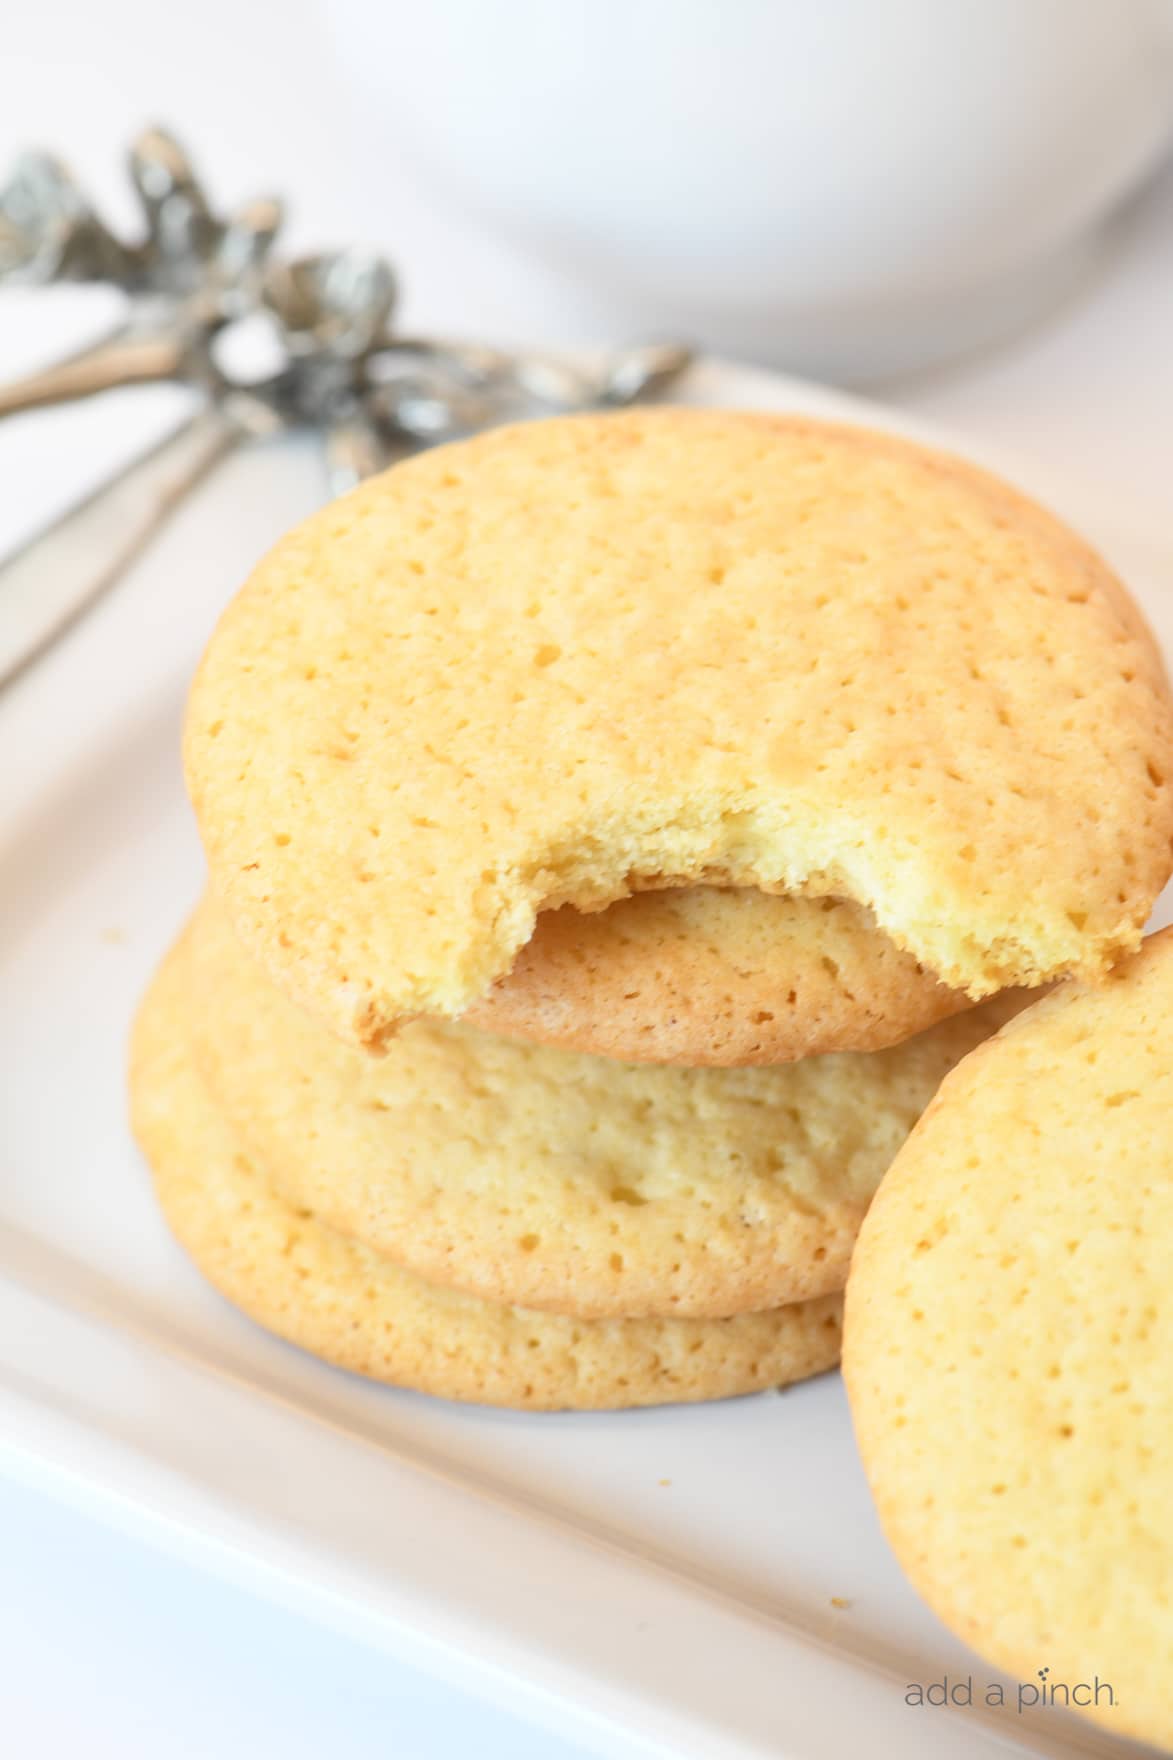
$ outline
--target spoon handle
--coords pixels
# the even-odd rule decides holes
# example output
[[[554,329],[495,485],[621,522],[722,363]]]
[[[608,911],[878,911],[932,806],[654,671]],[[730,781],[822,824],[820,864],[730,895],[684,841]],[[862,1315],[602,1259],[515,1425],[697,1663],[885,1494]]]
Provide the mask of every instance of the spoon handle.
[[[0,562],[0,684],[7,680],[46,646],[82,610],[117,579],[167,517],[172,507],[245,436],[246,429],[230,414],[214,405],[201,411],[24,546]]]
[[[85,397],[120,386],[172,380],[181,377],[192,352],[189,338],[162,335],[137,338],[118,338],[97,345],[48,368],[0,386],[0,417]]]

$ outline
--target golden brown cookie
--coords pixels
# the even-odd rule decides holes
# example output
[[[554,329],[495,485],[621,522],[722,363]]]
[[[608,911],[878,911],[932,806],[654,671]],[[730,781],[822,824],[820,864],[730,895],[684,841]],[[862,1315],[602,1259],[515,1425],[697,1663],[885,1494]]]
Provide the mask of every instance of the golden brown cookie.
[[[949,989],[877,929],[868,912],[845,900],[786,897],[753,891],[695,887],[643,892],[591,914],[568,907],[542,913],[510,971],[462,1018],[487,1030],[628,1061],[719,1066],[771,1064],[842,1050],[867,1051],[890,1047],[970,1005],[963,993]]]
[[[525,424],[414,457],[315,515],[274,548],[220,622],[194,684],[186,737],[188,777],[215,879],[239,931],[278,980],[343,1035],[377,1045],[408,1015],[460,1015],[508,970],[543,908],[605,906],[648,884],[711,883],[855,899],[905,951],[971,997],[1072,972],[1097,980],[1131,947],[1171,867],[1173,715],[1155,648],[1120,584],[1095,554],[1051,516],[969,464],[892,437],[798,418],[664,408]]]
[[[132,1115],[168,1224],[210,1282],[261,1325],[318,1356],[374,1379],[450,1398],[536,1410],[594,1409],[713,1399],[782,1385],[822,1372],[837,1362],[841,1303],[837,1297],[725,1320],[583,1321],[492,1304],[425,1282],[323,1225],[313,1214],[280,1198],[224,1120],[195,1071],[184,1040],[182,1001],[165,975],[149,994],[136,1025],[131,1072]]]
[[[1173,931],[1154,937],[1099,990],[1069,984],[1025,1013],[953,1072],[886,1177],[859,1241],[848,1290],[844,1364],[860,1448],[887,1535],[910,1576],[941,1617],[990,1661],[1053,1697],[1026,1702],[1069,1704],[1113,1731],[1173,1748],[1173,1501],[1169,1452],[1173,1423]]]
[[[221,912],[208,900],[167,968],[197,1058],[217,1102],[286,1198],[421,1275],[493,1300],[588,1316],[718,1316],[767,1309],[841,1290],[858,1226],[880,1177],[947,1070],[1019,1004],[1001,997],[884,1053],[836,1055],[767,1069],[703,1070],[639,1066],[499,1038],[458,1024],[418,1021],[403,1029],[380,1060],[344,1045],[284,998],[242,954]]]

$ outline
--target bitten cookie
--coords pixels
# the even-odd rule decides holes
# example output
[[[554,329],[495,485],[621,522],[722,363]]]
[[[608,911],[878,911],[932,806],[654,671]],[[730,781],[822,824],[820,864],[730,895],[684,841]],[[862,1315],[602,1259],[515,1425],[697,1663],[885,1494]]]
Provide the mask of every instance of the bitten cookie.
[[[926,968],[973,997],[1073,971],[1096,981],[1131,947],[1171,867],[1173,716],[1156,652],[1130,599],[1100,559],[1050,515],[964,462],[876,433],[769,415],[655,409],[531,423],[418,455],[321,511],[274,548],[220,622],[194,684],[186,733],[187,774],[214,876],[239,932],[281,982],[342,1035],[375,1046],[409,1015],[460,1015],[506,973],[543,907],[602,907],[650,884],[702,882],[853,899]]]
[[[222,912],[208,899],[167,967],[195,1055],[218,1102],[285,1197],[416,1273],[496,1301],[589,1316],[720,1316],[771,1308],[841,1290],[859,1222],[886,1167],[948,1069],[1020,1004],[1001,997],[884,1053],[840,1055],[767,1069],[699,1070],[637,1066],[498,1038],[463,1026],[420,1020],[403,1029],[380,1060],[338,1042],[287,1000],[242,955]]]
[[[582,913],[569,906],[543,913],[511,970],[463,1019],[486,1030],[629,1061],[705,1066],[741,1066],[784,1062],[840,1050],[871,1051],[894,1045],[970,1005],[962,992],[950,990],[878,930],[866,910],[847,901],[778,896],[751,890],[692,887],[639,893],[600,912]]]
[[[848,1288],[845,1369],[860,1449],[888,1537],[912,1579],[942,1618],[989,1660],[1121,1734],[1173,1747],[1173,1505],[1170,1460],[1173,1401],[1173,933],[1158,934],[1099,991],[1069,984],[1031,1009],[957,1068],[898,1157],[862,1230]]]
[[[137,1023],[132,1054],[131,1089],[133,1121],[169,1225],[210,1282],[260,1324],[319,1357],[377,1380],[450,1398],[536,1410],[594,1409],[713,1399],[775,1387],[825,1371],[838,1359],[841,1301],[836,1297],[727,1320],[581,1321],[492,1304],[426,1283],[324,1226],[311,1212],[280,1199],[215,1107],[194,1068],[183,1038],[181,999],[165,975],[149,993]]]

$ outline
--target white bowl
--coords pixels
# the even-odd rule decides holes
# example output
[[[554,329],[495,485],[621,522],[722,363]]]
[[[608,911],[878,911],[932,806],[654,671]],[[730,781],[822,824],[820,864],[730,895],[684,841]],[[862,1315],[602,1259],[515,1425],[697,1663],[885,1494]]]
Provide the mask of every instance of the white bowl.
[[[711,346],[841,378],[877,377],[927,364],[1005,333],[1055,297],[1086,258],[1099,223],[1159,159],[1173,130],[1173,31],[1168,0],[399,0],[322,0],[342,63],[384,130],[469,207],[613,304],[617,329],[684,333]]]

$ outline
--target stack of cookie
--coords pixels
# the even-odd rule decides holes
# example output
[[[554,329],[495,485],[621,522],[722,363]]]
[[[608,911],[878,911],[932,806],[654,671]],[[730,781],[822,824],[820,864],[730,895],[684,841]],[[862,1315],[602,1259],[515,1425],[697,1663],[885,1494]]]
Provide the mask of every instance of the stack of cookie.
[[[531,424],[416,458],[323,511],[276,547],[223,618],[193,689],[186,746],[190,784],[211,866],[211,892],[151,989],[135,1031],[134,1118],[171,1225],[209,1277],[258,1320],[320,1355],[393,1383],[504,1405],[588,1408],[714,1397],[797,1380],[838,1359],[840,1299],[857,1230],[882,1175],[949,1068],[1023,1005],[1022,991],[1072,972],[1097,980],[1131,946],[1167,873],[1173,818],[1162,772],[1173,738],[1161,667],[1133,606],[1100,561],[1046,514],[970,467],[891,439],[793,419],[667,410]]]

